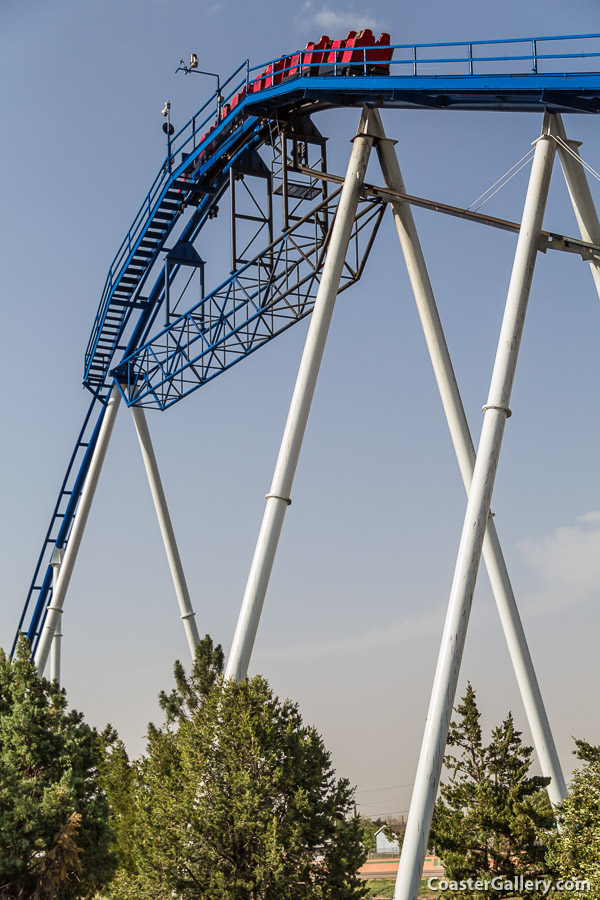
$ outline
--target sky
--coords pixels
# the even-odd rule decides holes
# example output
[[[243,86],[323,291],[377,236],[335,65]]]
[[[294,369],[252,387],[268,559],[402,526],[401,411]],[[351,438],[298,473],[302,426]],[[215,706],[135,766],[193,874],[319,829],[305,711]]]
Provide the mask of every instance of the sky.
[[[180,59],[198,53],[202,69],[229,75],[247,56],[254,65],[326,34],[340,38],[351,26],[387,30],[396,44],[586,33],[596,28],[598,0],[547,0],[398,4],[223,2],[206,5],[183,0],[4,0],[0,7],[0,76],[4,103],[0,149],[3,342],[2,563],[5,579],[0,615],[0,646],[10,648],[49,516],[89,399],[81,384],[83,356],[108,267],[164,157],[161,107],[170,98],[175,127],[182,126],[209,95],[211,80],[174,73]],[[362,281],[339,297],[251,665],[268,678],[276,694],[298,701],[304,718],[322,733],[337,771],[356,784],[359,809],[370,816],[407,812],[466,502],[392,222],[387,213]],[[600,305],[587,265],[571,254],[549,253],[538,259],[492,507],[564,770],[573,770],[573,736],[600,743],[597,709],[600,539],[598,345]],[[130,415],[121,408],[65,605],[62,671],[69,702],[100,728],[111,721],[134,757],[143,751],[147,722],[160,723],[157,693],[171,686],[173,660],[189,656]],[[229,649],[306,333],[305,322],[165,413],[147,414],[201,633]],[[509,234],[417,209],[415,216],[473,434],[478,440],[515,245]],[[540,132],[541,115],[388,110],[382,117],[397,150],[408,191],[465,208],[525,154]],[[511,709],[528,743],[530,736],[487,578],[481,566],[458,690],[470,680],[477,691],[485,729],[495,726]],[[343,174],[359,111],[320,113],[315,121],[328,139],[330,170]],[[552,182],[544,227],[577,236],[576,224],[558,164]],[[492,215],[520,219],[529,171],[527,167],[483,208]],[[581,155],[597,172],[600,168],[597,118],[568,115],[566,133],[582,142]],[[226,259],[217,225],[200,250],[207,261],[207,286],[222,281]],[[370,164],[368,180],[382,181],[376,163]]]

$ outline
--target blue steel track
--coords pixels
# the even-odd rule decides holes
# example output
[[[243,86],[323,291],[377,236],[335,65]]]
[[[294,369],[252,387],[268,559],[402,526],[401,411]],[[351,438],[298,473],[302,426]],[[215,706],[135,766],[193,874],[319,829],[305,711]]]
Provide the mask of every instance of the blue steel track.
[[[153,332],[159,310],[165,301],[165,280],[160,275],[147,293],[143,293],[151,271],[186,206],[195,208],[177,242],[180,253],[192,246],[228,187],[230,170],[241,157],[269,142],[273,118],[364,105],[393,109],[458,110],[600,114],[600,34],[442,44],[395,45],[388,73],[368,74],[367,57],[349,68],[308,66],[292,71],[286,68],[286,56],[255,67],[242,64],[177,134],[169,138],[167,155],[111,265],[86,351],[83,383],[93,396],[55,505],[17,631],[25,631],[35,651],[52,591],[52,551],[66,547],[107,401],[115,377],[127,405],[139,403],[165,409],[191,391],[165,392],[164,386],[182,374],[180,363],[157,363],[156,340],[162,348],[173,327],[179,354],[184,331],[190,344],[182,349],[188,365],[210,355],[212,371],[199,379],[196,388],[256,350],[284,328],[240,346],[240,325],[232,326],[232,312],[223,311],[214,333],[189,332],[200,303],[166,328]],[[256,298],[247,299],[245,333],[258,314]],[[227,362],[224,350],[230,338],[237,348],[233,362]],[[269,67],[280,69],[280,78],[263,78]],[[193,359],[188,347],[198,341],[202,348]],[[227,281],[212,294],[223,296]],[[201,303],[211,303],[210,293]],[[239,324],[239,304],[234,313]],[[231,284],[239,273],[231,273]]]

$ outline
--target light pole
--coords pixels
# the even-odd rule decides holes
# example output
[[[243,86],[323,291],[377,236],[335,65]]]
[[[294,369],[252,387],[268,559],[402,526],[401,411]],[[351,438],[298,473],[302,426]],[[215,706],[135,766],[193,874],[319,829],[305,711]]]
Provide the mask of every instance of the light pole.
[[[174,71],[184,71],[185,74],[189,74],[193,73],[217,78],[217,87],[216,91],[218,110],[220,113],[220,107],[223,99],[221,92],[220,78],[219,74],[201,70],[198,69],[198,54],[192,53],[190,57],[190,62],[187,66],[182,58],[180,61],[180,66]]]

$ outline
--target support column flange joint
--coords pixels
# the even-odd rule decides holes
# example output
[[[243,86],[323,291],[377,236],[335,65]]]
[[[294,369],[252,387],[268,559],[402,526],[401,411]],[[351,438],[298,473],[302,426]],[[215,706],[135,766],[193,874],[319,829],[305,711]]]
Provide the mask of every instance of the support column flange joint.
[[[512,416],[512,411],[510,408],[498,405],[491,404],[487,404],[481,407],[484,414],[489,410],[496,410],[504,413],[507,419]]]

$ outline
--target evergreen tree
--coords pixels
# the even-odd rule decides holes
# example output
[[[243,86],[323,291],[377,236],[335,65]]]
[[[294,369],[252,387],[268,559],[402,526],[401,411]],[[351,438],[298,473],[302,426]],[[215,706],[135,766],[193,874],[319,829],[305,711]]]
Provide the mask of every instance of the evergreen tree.
[[[590,890],[582,888],[579,893],[575,892],[571,896],[584,896],[592,900],[600,900],[600,746],[593,746],[582,740],[576,740],[576,756],[585,763],[582,769],[574,772],[568,796],[561,805],[559,811],[560,831],[556,832],[551,841],[547,860],[556,878],[586,880],[590,882]]]
[[[162,690],[159,695],[159,704],[165,713],[167,726],[180,723],[183,719],[189,721],[196,714],[224,672],[224,654],[220,645],[214,646],[211,637],[207,634],[197,645],[190,675],[187,675],[181,662],[177,660],[174,665],[175,688],[168,694]]]
[[[108,725],[102,734],[103,756],[100,768],[100,784],[107,798],[109,806],[109,823],[112,836],[111,849],[120,868],[130,872],[136,872],[135,858],[131,836],[135,822],[135,778],[136,774],[135,763],[130,762],[125,746],[112,726]]]
[[[449,727],[448,745],[456,750],[444,759],[449,781],[441,787],[433,818],[430,841],[444,861],[447,880],[452,881],[490,879],[498,875],[510,877],[523,875],[534,880],[545,875],[545,844],[554,819],[545,787],[550,779],[529,775],[533,748],[524,746],[510,713],[502,724],[493,730],[490,743],[486,746],[483,741],[475,692],[470,684],[456,711],[461,718]],[[510,897],[512,893],[503,889],[502,897]],[[460,897],[468,896],[469,892],[460,891]],[[526,894],[516,891],[517,896],[534,896]]]
[[[376,834],[382,826],[386,826],[386,820],[379,818],[374,819],[364,816],[359,816],[360,821],[362,828],[362,842],[367,852],[376,850]]]
[[[223,652],[207,638],[199,646],[192,674],[188,677],[179,663],[175,666],[176,688],[171,694],[160,694],[167,721],[162,729],[150,727],[147,753],[139,764],[134,838],[137,875],[128,875],[121,870],[111,887],[111,896],[122,900],[144,896],[148,900],[171,897],[181,900],[302,900],[306,898],[348,900],[364,896],[365,891],[355,872],[366,856],[360,819],[349,815],[353,804],[353,790],[345,779],[337,780],[322,739],[315,729],[304,725],[296,704],[279,700],[260,676],[240,683],[222,680]]]
[[[82,714],[73,710],[68,712],[65,692],[57,684],[38,677],[27,640],[21,636],[13,660],[0,650],[0,896],[7,898],[34,897],[47,900],[89,897],[113,874],[114,860],[109,852],[108,803],[98,783],[98,767],[102,758],[102,746],[98,733],[84,723]]]

